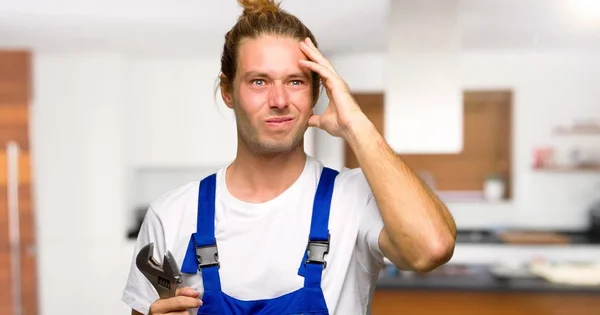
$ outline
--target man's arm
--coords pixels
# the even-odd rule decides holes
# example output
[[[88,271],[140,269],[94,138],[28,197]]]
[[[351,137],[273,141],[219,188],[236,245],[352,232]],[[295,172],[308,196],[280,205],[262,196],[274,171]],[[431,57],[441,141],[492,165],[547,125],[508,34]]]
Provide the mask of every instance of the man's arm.
[[[321,54],[316,46],[308,38],[299,44],[300,48],[310,60],[299,60],[299,65],[319,74],[326,89],[330,102],[321,116],[313,114],[309,119],[308,125],[322,129],[334,136],[340,136],[346,140],[354,152],[376,200],[384,225],[378,241],[384,255],[400,268],[421,271],[429,271],[448,261],[453,254],[456,230],[454,222],[445,206],[409,169],[397,156],[362,111],[352,96],[349,87],[335,70],[330,62]]]
[[[384,226],[379,238],[379,245],[384,255],[399,268],[424,272],[430,271],[449,261],[453,254],[456,234],[456,227],[453,219],[447,208],[437,197],[403,162],[393,151],[368,118],[361,113],[348,127],[344,137],[352,149],[372,191],[380,211]]]

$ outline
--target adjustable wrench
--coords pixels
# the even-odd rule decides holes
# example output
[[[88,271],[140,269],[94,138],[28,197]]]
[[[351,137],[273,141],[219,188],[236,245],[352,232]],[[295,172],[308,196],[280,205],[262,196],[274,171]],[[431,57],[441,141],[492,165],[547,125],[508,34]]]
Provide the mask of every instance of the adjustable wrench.
[[[172,254],[168,250],[165,254],[163,259],[162,266],[153,258],[153,243],[149,243],[148,245],[144,246],[136,256],[136,264],[138,268],[150,282],[156,290],[161,300],[162,299],[174,297],[178,286],[182,281],[181,275],[178,268],[177,263]]]

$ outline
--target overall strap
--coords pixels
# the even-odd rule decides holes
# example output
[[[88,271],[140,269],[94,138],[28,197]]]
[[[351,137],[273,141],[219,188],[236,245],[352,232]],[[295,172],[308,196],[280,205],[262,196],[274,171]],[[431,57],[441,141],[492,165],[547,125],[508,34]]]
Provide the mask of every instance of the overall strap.
[[[322,273],[326,266],[325,255],[329,252],[330,244],[330,236],[328,226],[331,202],[335,180],[339,172],[330,168],[324,167],[321,174],[314,200],[313,207],[308,245],[298,274],[305,276],[304,287],[320,287]]]
[[[220,291],[221,287],[219,275],[218,271],[219,267],[218,252],[215,235],[215,206],[216,184],[216,174],[212,174],[203,179],[200,183],[198,197],[198,204],[197,225],[196,232],[191,235],[185,257],[182,266],[182,273],[195,274],[199,269],[202,273],[204,291]]]

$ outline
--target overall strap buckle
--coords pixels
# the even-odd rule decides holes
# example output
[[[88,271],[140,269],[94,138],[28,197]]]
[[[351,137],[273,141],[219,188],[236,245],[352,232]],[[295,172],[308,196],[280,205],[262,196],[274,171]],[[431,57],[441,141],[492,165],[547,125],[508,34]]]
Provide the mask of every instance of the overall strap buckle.
[[[210,245],[206,246],[202,246],[196,247],[196,255],[198,263],[198,270],[201,270],[203,268],[215,266],[220,267],[220,264],[218,254],[218,250],[217,245]]]
[[[327,265],[327,261],[325,260],[325,256],[329,253],[330,245],[330,239],[331,237],[329,233],[326,241],[319,240],[315,241],[316,240],[309,240],[307,247],[307,258],[304,264],[310,263],[319,264],[323,265],[323,269],[325,269]]]

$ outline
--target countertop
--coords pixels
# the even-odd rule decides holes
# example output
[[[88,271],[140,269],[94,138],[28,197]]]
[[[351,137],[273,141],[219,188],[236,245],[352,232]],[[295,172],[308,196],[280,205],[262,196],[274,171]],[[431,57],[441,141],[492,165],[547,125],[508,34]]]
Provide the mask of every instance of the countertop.
[[[439,271],[434,271],[430,273],[421,275],[415,273],[400,271],[398,276],[390,276],[388,272],[383,272],[378,281],[377,290],[420,290],[443,291],[476,291],[480,292],[484,291],[503,292],[562,293],[587,293],[600,294],[600,286],[577,286],[557,284],[551,283],[543,279],[535,277],[527,277],[508,279],[504,279],[496,277],[487,265],[479,265],[457,266],[448,265],[441,267]]]
[[[457,233],[457,237],[456,242],[462,244],[507,244],[497,237],[493,231],[489,230],[459,230]],[[600,238],[591,236],[587,231],[571,231],[549,230],[544,232],[557,233],[568,237],[571,241],[566,245],[596,245],[600,244]],[[543,245],[542,243],[537,245]]]
[[[486,244],[509,245],[497,237],[495,233],[489,230],[459,230],[457,233],[457,238],[456,240],[457,244]],[[584,231],[543,231],[546,232],[558,233],[569,237],[571,242],[566,245],[600,245],[600,238],[591,236],[590,234]],[[134,229],[129,230],[127,233],[127,239],[135,240],[137,237],[141,223]],[[537,245],[543,245],[542,243]]]

